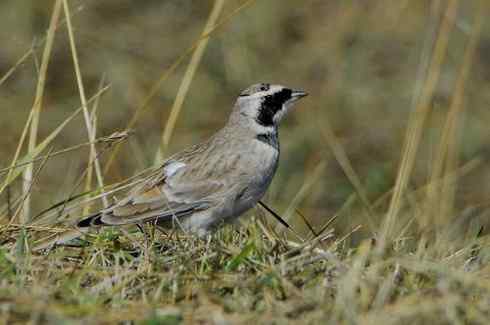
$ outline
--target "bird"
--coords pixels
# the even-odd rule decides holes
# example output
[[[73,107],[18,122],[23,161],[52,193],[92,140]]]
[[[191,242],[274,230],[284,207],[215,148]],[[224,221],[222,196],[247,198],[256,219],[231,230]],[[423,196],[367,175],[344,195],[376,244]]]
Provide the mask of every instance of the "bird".
[[[242,91],[237,98],[225,125],[206,140],[181,151],[171,156],[154,172],[128,192],[127,196],[108,207],[83,218],[76,225],[79,231],[83,232],[92,227],[135,225],[154,222],[165,228],[178,227],[185,232],[195,233],[199,236],[207,235],[224,224],[233,223],[244,213],[256,205],[266,192],[278,167],[280,153],[279,126],[282,120],[298,100],[308,95],[305,91],[292,89],[281,85],[265,83],[257,83]]]

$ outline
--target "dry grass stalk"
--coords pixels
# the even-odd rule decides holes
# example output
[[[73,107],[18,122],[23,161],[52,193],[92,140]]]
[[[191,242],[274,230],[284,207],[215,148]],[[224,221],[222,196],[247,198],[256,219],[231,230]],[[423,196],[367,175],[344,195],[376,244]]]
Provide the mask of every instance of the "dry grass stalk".
[[[72,27],[70,11],[67,0],[63,0],[63,4],[70,44],[76,77],[78,87],[81,101],[83,114],[88,135],[89,142],[94,142],[95,138],[95,130],[91,122],[90,114],[88,110],[88,106],[83,83],[74,36]],[[95,146],[95,144],[91,144],[90,149],[89,162],[93,157],[94,161],[95,171],[99,187],[104,187],[104,184],[102,171]],[[105,197],[102,199],[105,207],[110,206],[108,201]],[[93,164],[89,164],[88,168],[91,170]]]
[[[132,129],[144,112],[148,109],[151,102],[161,88],[162,84],[166,81],[194,50],[200,43],[201,38],[208,38],[220,27],[227,23],[235,16],[243,10],[253,4],[257,0],[246,0],[228,15],[210,29],[210,31],[198,39],[178,57],[174,63],[169,68],[164,71],[159,79],[154,84],[140,106],[136,110],[126,128],[127,129]],[[108,160],[104,170],[105,173],[111,168],[120,150],[120,146],[116,145]]]
[[[124,136],[117,139],[112,138],[110,137],[101,137],[96,139],[92,142],[87,142],[78,144],[67,148],[52,152],[49,157],[52,157],[68,153],[74,151],[78,150],[84,147],[89,146],[92,144],[97,144],[104,143],[109,144],[120,141],[124,140],[128,136]],[[47,155],[42,155],[29,161],[18,163],[13,166],[7,167],[0,169],[0,174],[6,173],[13,169],[22,167],[32,163],[37,162],[44,159]]]
[[[440,152],[439,160],[445,160],[445,174],[449,173],[458,168],[459,162],[459,146],[460,130],[463,117],[462,117],[464,106],[465,87],[470,73],[476,50],[480,38],[484,9],[478,11],[464,56],[456,84],[454,93],[449,110],[441,139]],[[437,201],[433,202],[431,206],[436,206],[434,216],[436,225],[441,225],[448,220],[453,219],[453,209],[456,185],[455,182],[450,182],[447,180],[443,182],[440,196]]]
[[[15,64],[11,66],[7,72],[0,78],[0,86],[10,78],[18,68],[24,64],[29,57],[34,56],[35,52],[35,47],[31,46],[15,63]],[[36,47],[40,46],[44,45],[47,40],[47,34],[46,37],[36,42]],[[55,30],[64,25],[65,21],[64,20],[55,26]],[[76,14],[83,10],[83,5],[76,10]],[[33,60],[36,60],[35,56]]]
[[[155,161],[157,164],[163,161],[164,156],[174,130],[177,120],[182,108],[183,103],[188,92],[192,81],[196,72],[208,43],[210,37],[210,33],[214,28],[224,6],[225,0],[215,0],[214,5],[211,11],[202,33],[202,35],[193,53],[177,93],[175,100],[173,104],[167,121],[163,130],[161,144],[156,154]]]
[[[93,168],[91,168],[93,164],[99,162],[97,158],[95,150],[90,150],[89,158],[87,164],[87,174],[85,188],[85,192],[89,192],[91,188],[92,184]],[[97,135],[97,110],[99,106],[100,98],[98,96],[94,102],[92,110],[90,114],[90,122],[92,127],[94,140]],[[90,206],[88,205],[83,208],[83,216],[89,213]],[[105,79],[104,77],[100,80],[99,89],[100,91],[104,87]],[[104,197],[103,202],[105,207],[108,207],[107,201]],[[90,147],[95,149],[95,143]],[[94,141],[90,141],[90,143],[96,142],[95,140]]]
[[[293,198],[283,214],[283,218],[286,222],[290,223],[291,219],[294,214],[295,210],[300,202],[304,199],[315,183],[319,178],[321,174],[324,170],[326,166],[326,162],[322,161],[316,165],[314,170],[312,171],[310,175],[306,175],[303,185],[299,189],[294,198]],[[283,233],[284,229],[283,227],[280,231],[281,225],[278,223],[275,230],[279,233]]]
[[[20,159],[18,158],[22,145],[27,133],[29,122],[32,117],[32,109],[27,122],[24,127],[23,133],[19,142],[16,153],[10,167],[1,170],[3,171],[8,170],[8,173],[0,189],[0,194],[21,174],[29,163],[34,161],[47,147],[72,120],[82,111],[82,106],[76,110],[68,117],[54,130],[36,146],[34,151],[25,155],[25,156]],[[89,102],[104,93],[109,87],[105,87],[91,98]],[[0,218],[3,218],[4,207],[0,211]]]
[[[45,158],[41,163],[36,172],[36,173],[33,174],[31,182],[29,183],[29,187],[25,189],[25,191],[19,201],[21,201],[20,202],[14,214],[10,219],[4,230],[8,230],[8,229],[22,213],[24,208],[25,208],[25,203],[29,196],[30,196],[32,188],[34,185],[36,179],[39,174],[49,159],[50,158],[49,153],[49,151]],[[26,223],[22,223],[20,224],[24,224]]]
[[[330,147],[337,161],[354,188],[357,194],[361,200],[367,213],[367,218],[369,229],[374,236],[376,229],[374,220],[374,212],[368,198],[367,193],[351,163],[344,149],[336,137],[327,118],[322,123],[320,130],[324,138]]]
[[[30,123],[30,129],[28,147],[28,154],[33,152],[35,149],[37,141],[37,137],[44,92],[46,78],[55,36],[56,28],[61,12],[61,1],[57,0],[55,3],[48,31],[40,68],[34,103],[32,107],[33,114]],[[31,197],[28,191],[32,188],[33,174],[33,164],[26,166],[23,177],[23,194],[25,198],[22,215],[20,213],[20,223],[24,224],[30,221],[31,213]]]
[[[450,0],[446,8],[445,13],[438,35],[435,45],[427,77],[419,99],[411,114],[407,129],[401,164],[399,169],[394,191],[386,217],[379,246],[382,250],[391,234],[399,211],[401,207],[403,195],[408,183],[414,164],[423,131],[425,120],[430,108],[430,104],[441,70],[444,59],[446,55],[450,35],[454,22],[455,16],[457,12],[458,0]]]

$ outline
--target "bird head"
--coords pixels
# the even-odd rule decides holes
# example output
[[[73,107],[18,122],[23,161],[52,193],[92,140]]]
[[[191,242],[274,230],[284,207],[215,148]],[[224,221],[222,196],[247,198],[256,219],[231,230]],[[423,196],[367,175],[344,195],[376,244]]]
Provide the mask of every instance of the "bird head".
[[[242,91],[236,102],[235,111],[243,117],[251,119],[261,126],[266,128],[273,127],[277,127],[282,119],[297,100],[308,95],[305,91],[291,89],[284,86],[262,83],[253,85]]]

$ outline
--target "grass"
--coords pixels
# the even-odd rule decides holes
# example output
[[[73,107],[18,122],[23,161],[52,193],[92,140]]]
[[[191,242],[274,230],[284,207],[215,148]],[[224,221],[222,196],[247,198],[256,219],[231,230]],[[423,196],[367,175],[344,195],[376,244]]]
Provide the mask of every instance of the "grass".
[[[490,314],[490,287],[485,279],[488,274],[488,244],[485,239],[473,240],[461,248],[443,252],[428,247],[413,251],[417,244],[414,238],[403,238],[391,245],[382,256],[378,254],[373,241],[368,240],[355,247],[347,245],[348,237],[338,238],[329,231],[311,240],[299,244],[274,236],[270,225],[260,218],[239,229],[225,228],[206,240],[172,234],[150,233],[148,238],[136,231],[123,232],[110,229],[89,236],[76,248],[62,247],[41,255],[29,253],[30,233],[19,227],[2,234],[3,247],[0,253],[1,275],[3,279],[1,290],[2,318],[7,323],[21,323],[29,321],[44,323],[61,323],[79,321],[94,323],[114,323],[130,320],[143,324],[211,323],[225,321],[236,323],[258,322],[262,324],[296,322],[306,323],[419,324],[426,323],[485,324]]]
[[[120,81],[112,73],[106,81],[105,69],[95,64],[97,77],[89,72],[82,23],[86,8],[75,1],[54,0],[45,38],[18,56],[0,75],[0,92],[10,88],[30,58],[34,62],[33,89],[30,111],[16,127],[23,132],[8,145],[13,149],[0,167],[0,320],[1,324],[130,323],[143,324],[251,324],[309,323],[313,324],[487,324],[490,317],[488,202],[485,192],[486,153],[468,154],[465,149],[477,145],[466,139],[467,133],[476,132],[479,146],[485,146],[484,135],[472,114],[490,117],[465,103],[471,99],[484,106],[487,82],[475,83],[473,71],[485,64],[477,58],[488,35],[483,20],[489,8],[484,2],[440,1],[361,4],[348,1],[328,7],[302,11],[285,0],[283,9],[272,1],[214,1],[208,12],[195,22],[197,34],[179,43],[184,32],[174,34],[172,46],[165,42],[161,55],[184,43],[158,73],[139,85],[137,75],[125,74],[134,84],[117,94]],[[166,233],[147,224],[143,232],[134,227],[101,229],[87,233],[67,246],[49,248],[39,252],[32,249],[41,242],[66,231],[79,217],[121,196],[145,174],[154,160],[160,161],[175,143],[180,147],[210,132],[215,119],[225,119],[224,113],[213,110],[220,102],[204,105],[192,97],[196,88],[200,97],[224,97],[225,85],[213,94],[214,75],[244,83],[253,69],[255,52],[280,68],[277,77],[294,79],[295,69],[310,70],[312,77],[304,82],[315,100],[308,104],[314,112],[298,131],[285,124],[282,162],[288,167],[280,171],[265,200],[293,226],[290,230],[275,221],[263,206],[256,207],[240,227],[230,225],[203,239],[176,232]],[[403,106],[403,94],[412,93],[405,116],[400,109],[391,124],[404,126],[390,134],[391,150],[376,149],[383,158],[369,155],[370,146],[353,153],[351,134],[371,134],[355,128],[362,118],[378,143],[386,115],[366,93],[370,89],[359,76],[377,66],[369,54],[374,43],[388,41],[381,49],[391,51],[395,38],[382,33],[395,31],[400,39],[415,37],[392,17],[407,23],[420,22],[417,4],[428,8],[424,27],[415,38],[424,44],[415,54],[420,59],[407,70],[417,71],[414,75],[400,68],[396,83],[390,79],[390,54],[378,63],[388,77],[371,78],[377,99],[390,92],[398,108]],[[74,79],[72,98],[78,109],[64,105],[69,114],[48,125],[53,96],[49,78],[60,65]],[[128,98],[136,108],[125,116],[120,129],[106,125],[108,114],[116,114],[122,105],[118,97]],[[290,20],[273,34],[255,27],[287,16]],[[56,46],[65,32],[68,64],[58,61]],[[435,104],[450,73],[454,77],[439,110]],[[306,30],[299,63],[295,46],[302,29]],[[462,187],[470,181],[471,195],[486,199],[462,199]],[[161,104],[169,107],[158,119],[148,112]],[[225,44],[218,60],[213,46],[217,38]],[[274,47],[281,48],[290,65],[278,61]],[[322,69],[318,57],[326,63],[327,82],[318,76]],[[223,59],[226,72],[219,72],[211,62]],[[332,18],[326,30],[316,11]],[[64,137],[75,137],[77,141],[66,146]],[[261,66],[258,75],[269,77],[268,70]],[[368,156],[377,162],[374,168],[363,159]],[[164,122],[152,129],[148,119]],[[246,34],[251,27],[253,40],[239,37]],[[361,103],[363,110],[349,110],[356,103]],[[278,37],[284,28],[289,28],[287,37]],[[363,34],[370,50],[361,47]],[[261,52],[262,42],[274,44]],[[39,67],[37,56],[39,47],[43,49]],[[171,100],[162,95],[162,89],[171,94]],[[77,161],[71,170],[65,162]],[[190,126],[179,130],[179,122]],[[96,5],[86,0],[87,9]],[[200,121],[209,114],[208,124]],[[189,58],[186,69],[179,70]]]

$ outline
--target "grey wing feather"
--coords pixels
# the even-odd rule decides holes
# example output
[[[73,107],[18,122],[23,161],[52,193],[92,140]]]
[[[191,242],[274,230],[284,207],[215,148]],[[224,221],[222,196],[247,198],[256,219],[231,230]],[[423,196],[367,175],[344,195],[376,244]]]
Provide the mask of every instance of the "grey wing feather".
[[[215,202],[213,195],[221,191],[224,187],[222,183],[214,180],[193,180],[188,177],[183,178],[179,177],[186,164],[172,161],[165,164],[161,173],[150,179],[143,185],[136,189],[127,197],[107,209],[103,210],[98,213],[85,218],[78,223],[79,227],[134,224],[152,221],[157,219],[161,221],[171,220],[171,218],[181,218],[190,215],[195,212],[199,211],[212,207]]]
[[[163,221],[173,218],[181,218],[201,210],[209,208],[211,206],[211,202],[202,201],[200,202],[181,204],[173,208],[171,206],[145,212],[123,217],[110,213],[101,215],[100,220],[104,225],[119,225],[143,223],[156,219]]]

